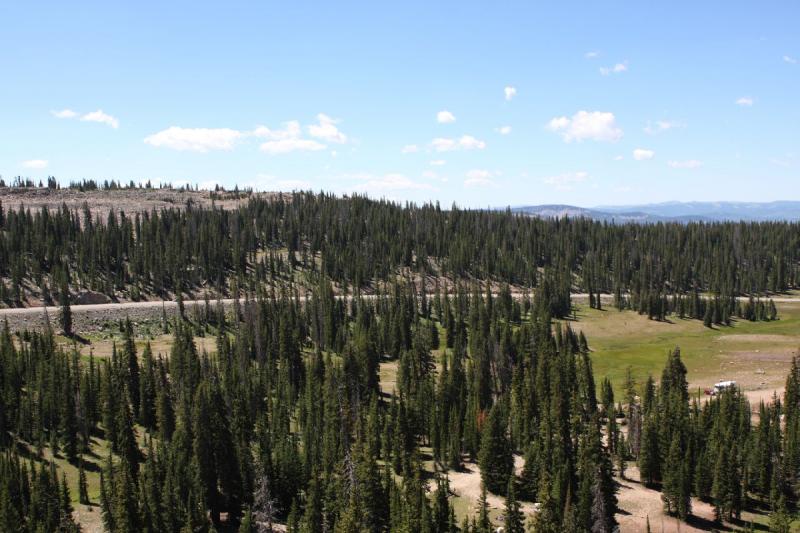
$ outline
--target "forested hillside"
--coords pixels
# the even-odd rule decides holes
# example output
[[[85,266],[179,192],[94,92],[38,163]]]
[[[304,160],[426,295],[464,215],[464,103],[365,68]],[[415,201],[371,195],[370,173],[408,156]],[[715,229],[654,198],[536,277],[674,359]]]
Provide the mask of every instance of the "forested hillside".
[[[78,468],[78,502],[95,504],[108,531],[268,531],[272,524],[286,524],[290,531],[443,531],[488,532],[499,516],[490,516],[484,494],[475,513],[456,514],[447,476],[468,467],[479,467],[483,489],[506,500],[503,522],[508,531],[521,531],[526,520],[534,531],[613,531],[616,509],[614,473],[624,480],[627,462],[637,462],[644,482],[661,487],[666,511],[684,520],[691,515],[691,496],[713,503],[720,521],[736,520],[744,509],[765,505],[774,510],[773,522],[788,523],[787,510],[795,503],[800,472],[800,371],[795,364],[788,378],[785,401],[762,407],[756,424],[750,421],[750,407],[735,388],[707,402],[691,401],[679,349],[669,355],[660,382],[628,383],[616,393],[605,380],[597,388],[585,337],[551,321],[545,300],[519,301],[459,289],[455,295],[424,299],[408,284],[373,299],[335,300],[329,285],[322,284],[304,305],[283,293],[272,297],[261,291],[229,316],[213,306],[195,320],[177,319],[168,326],[174,341],[169,354],[136,348],[132,323],[120,323],[121,341],[109,358],[81,357],[56,345],[53,332],[12,334],[6,329],[0,336],[0,526],[3,531],[74,531],[72,493],[61,471]],[[215,353],[198,352],[193,339],[196,334],[216,336]],[[519,502],[536,502],[536,513],[524,519]],[[396,369],[393,384],[379,374],[380,364]],[[514,468],[515,456],[524,462],[521,471]]]
[[[99,220],[86,205],[83,209],[29,210],[22,207],[0,210],[0,275],[0,299],[10,306],[55,301],[58,291],[94,290],[116,299],[165,298],[203,289],[221,295],[256,289],[260,284],[313,286],[317,274],[325,274],[341,288],[364,289],[403,274],[453,280],[480,279],[520,287],[546,286],[564,313],[569,292],[609,293],[628,298],[641,311],[669,295],[712,293],[732,306],[732,297],[780,292],[797,287],[800,274],[800,225],[793,223],[749,223],[610,225],[589,220],[542,220],[506,212],[442,209],[437,205],[403,205],[357,197],[343,198],[322,194],[296,193],[290,197],[254,198],[234,209],[193,205],[134,213],[112,211]]]
[[[768,512],[777,531],[786,531],[800,494],[800,369],[793,363],[783,398],[761,406],[756,419],[743,392],[733,386],[706,400],[691,395],[679,347],[666,354],[663,374],[637,383],[631,370],[622,388],[594,375],[590,342],[581,331],[571,293],[584,291],[598,314],[609,294],[621,317],[631,308],[663,325],[671,319],[702,319],[707,328],[733,326],[737,320],[772,322],[780,317],[769,295],[797,287],[799,227],[791,223],[610,225],[584,220],[540,220],[505,212],[475,211],[298,193],[290,197],[252,198],[234,208],[194,205],[132,213],[113,210],[100,220],[88,209],[0,209],[0,291],[7,306],[49,302],[60,305],[60,330],[12,331],[6,323],[0,338],[0,531],[74,531],[91,523],[110,532],[267,531],[285,527],[292,532],[408,531],[486,533],[501,523],[508,532],[612,532],[619,516],[617,492],[634,464],[643,485],[660,491],[665,514],[691,522],[693,505],[712,505],[715,525],[737,524],[745,513]],[[124,300],[151,298],[178,299],[177,316],[146,324],[119,320],[108,355],[81,352],[85,338],[71,326],[72,299],[86,289]],[[475,499],[451,489],[450,480],[474,474]],[[161,352],[149,343],[155,326],[168,341]],[[202,294],[206,304],[184,309],[183,298]],[[235,295],[227,309],[219,298]]]

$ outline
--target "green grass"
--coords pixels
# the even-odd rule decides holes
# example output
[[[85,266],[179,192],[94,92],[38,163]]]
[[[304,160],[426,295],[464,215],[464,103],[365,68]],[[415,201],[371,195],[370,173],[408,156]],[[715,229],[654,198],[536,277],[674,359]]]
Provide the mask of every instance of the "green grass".
[[[641,383],[649,374],[658,379],[670,350],[680,346],[682,358],[687,367],[690,386],[708,386],[721,379],[736,379],[746,389],[782,386],[792,355],[800,346],[800,303],[777,303],[780,319],[772,322],[752,322],[740,320],[728,327],[705,328],[700,320],[683,320],[672,316],[665,322],[652,321],[632,311],[620,312],[612,308],[597,310],[578,305],[577,320],[568,322],[574,330],[584,332],[590,346],[596,381],[608,376],[617,391],[624,381],[626,369],[629,365],[637,381]]]

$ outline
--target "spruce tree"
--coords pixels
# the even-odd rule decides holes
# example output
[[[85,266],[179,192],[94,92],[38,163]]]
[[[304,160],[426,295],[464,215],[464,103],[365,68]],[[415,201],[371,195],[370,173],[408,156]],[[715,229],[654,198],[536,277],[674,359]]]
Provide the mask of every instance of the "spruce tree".
[[[66,281],[62,283],[59,297],[60,309],[60,322],[61,328],[65,336],[70,337],[73,335],[72,313],[70,303],[69,289]]]
[[[524,516],[520,509],[520,505],[516,498],[515,489],[515,481],[512,476],[509,480],[506,498],[504,516],[504,524],[505,532],[510,533],[525,533],[524,520]]]
[[[481,479],[487,490],[497,494],[502,494],[507,488],[509,479],[512,475],[513,465],[513,458],[511,444],[507,434],[506,421],[502,407],[498,403],[491,410],[481,433],[481,445],[478,459],[481,472]]]

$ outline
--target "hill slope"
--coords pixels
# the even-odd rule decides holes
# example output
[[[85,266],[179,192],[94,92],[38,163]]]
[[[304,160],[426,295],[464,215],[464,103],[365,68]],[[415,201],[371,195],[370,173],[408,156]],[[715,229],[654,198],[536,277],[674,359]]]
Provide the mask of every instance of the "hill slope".
[[[648,222],[671,221],[683,222],[696,221],[782,221],[786,220],[791,221],[800,220],[800,201],[776,201],[767,203],[749,202],[669,202],[653,204],[609,206],[601,206],[589,208],[567,205],[541,205],[521,206],[510,208],[514,212],[545,218],[583,217],[612,222]]]

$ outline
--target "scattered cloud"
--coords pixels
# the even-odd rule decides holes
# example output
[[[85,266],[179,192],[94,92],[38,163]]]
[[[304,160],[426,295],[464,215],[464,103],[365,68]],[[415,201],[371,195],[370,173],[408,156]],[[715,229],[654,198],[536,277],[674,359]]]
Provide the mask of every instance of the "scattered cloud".
[[[494,186],[495,182],[491,179],[497,174],[487,170],[474,169],[467,172],[465,181],[464,182],[464,186],[469,187],[481,187]]]
[[[792,160],[794,156],[790,155],[786,158],[768,158],[768,162],[774,165],[784,168],[789,168],[793,166]]]
[[[517,94],[517,90],[515,87],[511,86],[507,86],[504,88],[504,92],[505,100],[508,101],[512,100],[516,95]]]
[[[744,97],[741,97],[736,100],[736,104],[740,106],[750,107],[754,104],[754,100],[752,97],[746,96],[742,96]]]
[[[668,161],[668,165],[672,168],[679,169],[693,169],[701,167],[703,164],[701,161],[692,159],[693,160],[685,160],[681,161],[677,160],[672,160]]]
[[[284,123],[282,129],[271,129],[265,126],[258,126],[253,132],[254,136],[266,139],[259,147],[261,151],[273,155],[283,154],[298,151],[319,151],[327,149],[327,145],[312,139],[303,139],[302,134],[302,129],[299,122],[294,120]],[[319,124],[307,126],[308,131],[311,136],[335,143],[343,143],[347,141],[347,137],[339,131],[335,125],[337,121],[324,114],[319,114],[317,117]]]
[[[503,126],[496,128],[496,131],[502,135],[506,135],[510,134],[512,130],[512,126]]]
[[[119,123],[118,119],[114,117],[103,112],[102,110],[98,109],[98,110],[91,112],[81,116],[80,120],[83,121],[100,123],[105,124],[115,129],[119,128]]]
[[[783,55],[782,59],[783,59],[784,62],[791,64],[797,64],[798,60],[795,58],[791,56],[787,55]]]
[[[456,118],[452,112],[446,110],[442,110],[437,113],[436,118],[438,123],[444,124],[448,123],[452,123],[456,121]]]
[[[638,148],[633,150],[633,158],[638,161],[650,160],[654,158],[655,154],[653,150]]]
[[[436,138],[430,143],[433,149],[438,152],[442,152],[460,150],[465,150],[484,149],[486,145],[484,141],[477,139],[470,135],[464,135],[458,139],[448,138]]]
[[[447,138],[436,138],[430,143],[434,150],[441,152],[453,150],[457,148],[457,141],[453,139]]]
[[[239,131],[227,128],[185,128],[173,126],[144,138],[145,143],[155,147],[163,147],[181,151],[205,152],[213,150],[231,150],[244,134]]]
[[[621,161],[625,158],[624,157],[623,155],[618,155],[613,158],[615,162],[616,161]]]
[[[55,117],[61,119],[69,119],[77,117],[78,113],[70,109],[64,109],[57,111],[54,110],[50,113]]]
[[[414,144],[404,146],[401,150],[402,155],[403,154],[416,153],[420,150],[418,146]]]
[[[432,166],[442,166],[446,164],[446,161],[444,160],[438,159],[440,160],[433,160],[428,163]]]
[[[648,121],[643,131],[649,135],[656,135],[663,132],[684,126],[681,122],[670,120],[659,120],[654,122]]]
[[[584,57],[587,59],[594,59],[598,57],[599,57],[599,52],[595,51],[589,51],[584,54]]]
[[[353,190],[376,194],[380,194],[388,192],[404,190],[434,190],[433,186],[427,183],[415,181],[402,174],[396,173],[392,173],[377,177],[367,176],[367,181],[356,186]]]
[[[347,142],[347,136],[340,131],[336,126],[339,121],[328,116],[320,112],[317,116],[319,124],[308,126],[308,131],[311,136],[325,141],[339,144],[343,144]]]
[[[81,121],[105,124],[115,129],[119,128],[119,120],[115,117],[108,114],[99,109],[95,111],[83,114],[83,115],[71,109],[64,109],[62,110],[52,110],[51,113],[55,118],[64,119],[74,119],[78,118]]]
[[[302,134],[301,127],[298,121],[289,121],[284,124],[284,129],[271,129],[262,125],[258,126],[253,132],[253,135],[270,140],[276,140],[295,139],[300,138]]]
[[[610,67],[600,67],[599,71],[603,76],[607,76],[611,74],[616,74],[628,71],[627,61],[626,61],[622,63],[617,63]]]
[[[616,126],[614,113],[595,111],[590,112],[581,110],[576,113],[570,118],[563,116],[554,118],[548,123],[547,128],[560,134],[565,142],[589,140],[608,142],[617,142],[623,135],[622,130]]]
[[[38,159],[32,159],[34,160],[29,160],[21,162],[21,166],[28,169],[43,169],[47,168],[48,164],[48,160]]]
[[[553,186],[556,190],[565,191],[573,190],[577,184],[585,182],[590,178],[588,172],[582,171],[577,172],[567,173],[554,176],[545,177],[542,183]]]

